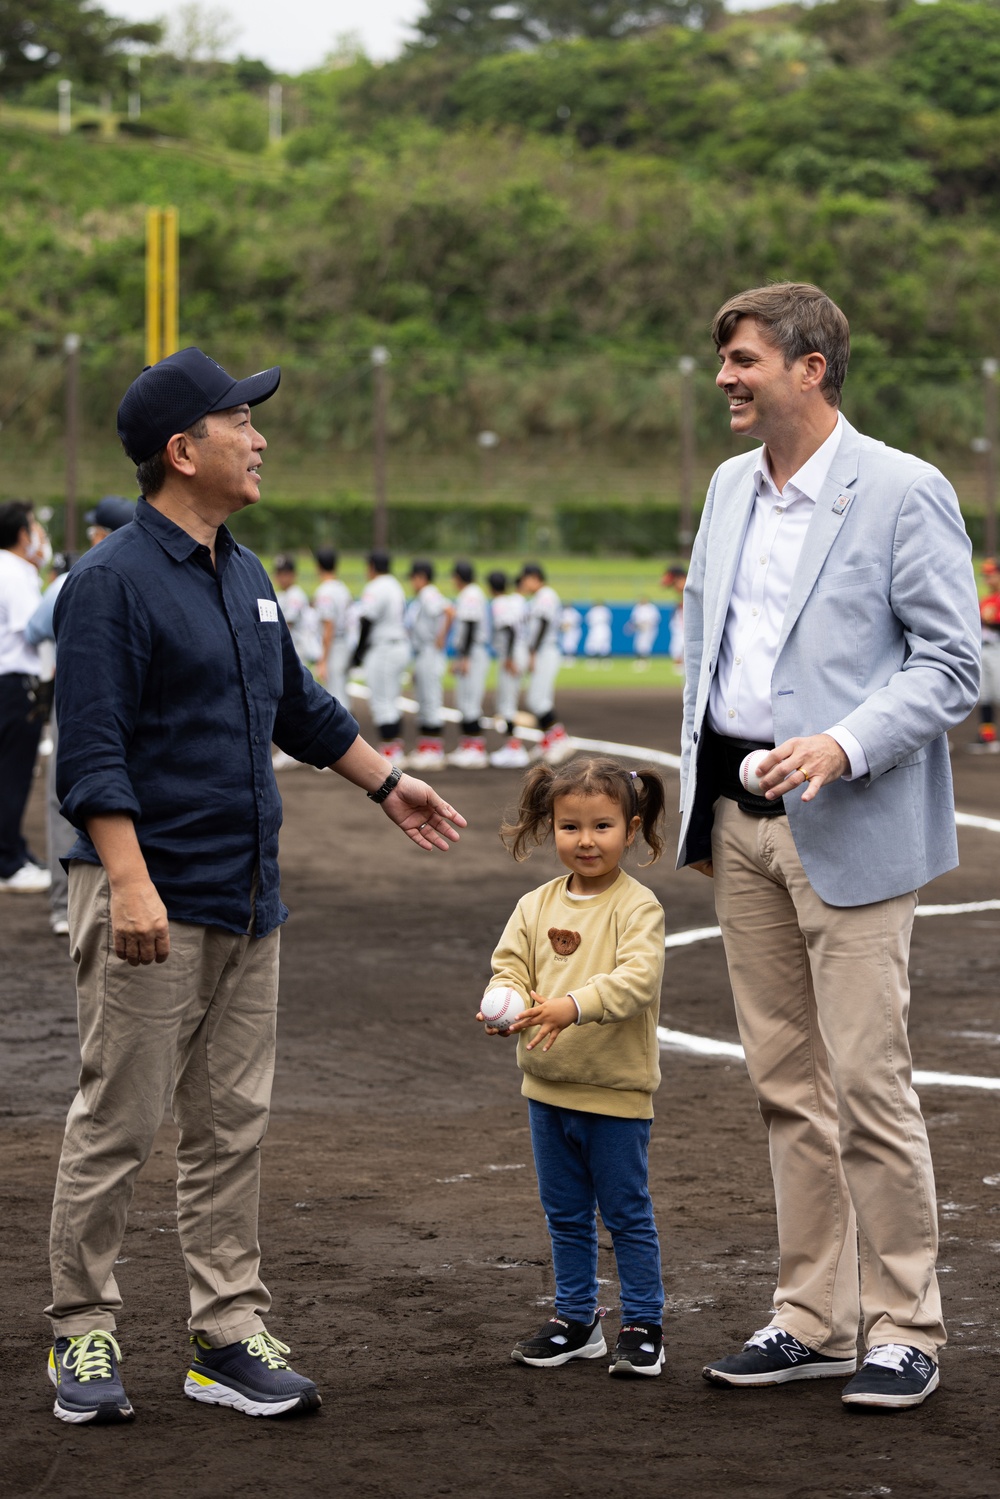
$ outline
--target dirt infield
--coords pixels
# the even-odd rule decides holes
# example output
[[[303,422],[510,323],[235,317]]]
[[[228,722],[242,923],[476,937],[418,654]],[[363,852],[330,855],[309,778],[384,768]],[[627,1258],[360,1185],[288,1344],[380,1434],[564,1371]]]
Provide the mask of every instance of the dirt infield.
[[[548,853],[517,867],[496,841],[499,812],[516,791],[516,773],[447,773],[439,784],[471,821],[459,849],[432,858],[404,843],[363,797],[333,776],[284,772],[283,891],[293,914],[283,936],[279,1056],[272,1122],[264,1152],[262,1239],[274,1308],[269,1321],[325,1395],[318,1417],[288,1422],[254,1421],[184,1399],[186,1297],[173,1212],[172,1126],[166,1125],[138,1185],[119,1271],[127,1308],[119,1326],[136,1423],[120,1429],[66,1428],[53,1420],[46,1374],[47,1217],[63,1117],[75,1085],[73,973],[41,899],[6,897],[0,910],[2,1085],[0,1097],[4,1354],[0,1369],[3,1450],[0,1495],[225,1499],[235,1495],[558,1499],[618,1494],[635,1499],[841,1499],[861,1495],[1000,1496],[996,1385],[1000,1283],[1000,1092],[924,1087],[942,1210],[942,1283],[951,1330],[940,1390],[921,1410],[880,1416],[843,1411],[837,1380],[734,1393],[707,1386],[699,1368],[766,1322],[775,1264],[773,1205],[763,1131],[742,1065],[668,1051],[653,1134],[651,1177],[664,1248],[668,1360],[664,1378],[633,1383],[609,1381],[604,1360],[536,1372],[509,1361],[513,1341],[545,1320],[553,1283],[512,1048],[484,1038],[472,1019],[493,944],[519,893],[556,872]],[[918,1068],[1000,1076],[999,911],[918,920],[914,934],[912,1032]],[[662,1021],[683,1032],[737,1039],[720,943],[711,941],[669,951]],[[675,749],[680,704],[625,691],[567,698],[566,717],[579,733]],[[924,902],[958,903],[1000,896],[997,833],[961,831],[962,867],[922,893]],[[670,871],[669,860],[642,875],[664,900],[668,932],[714,924],[710,882]],[[961,810],[1000,817],[1000,760],[954,754]],[[602,1275],[612,1337],[618,1296],[607,1236],[602,1232]]]

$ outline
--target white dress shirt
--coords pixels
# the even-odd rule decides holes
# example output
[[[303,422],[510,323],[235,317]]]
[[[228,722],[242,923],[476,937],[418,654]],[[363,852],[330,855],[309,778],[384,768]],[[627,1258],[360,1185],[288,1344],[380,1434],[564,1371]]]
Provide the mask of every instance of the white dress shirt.
[[[843,420],[839,414],[836,426],[825,441],[779,491],[771,477],[765,448],[761,448],[754,474],[756,496],[739,559],[708,706],[708,724],[718,735],[773,744],[774,730],[771,697],[771,680],[789,593],[809,523],[842,438]],[[867,756],[855,736],[839,724],[825,731],[841,745],[851,764],[845,779],[855,779],[868,773]]]
[[[11,550],[0,548],[0,675],[12,674],[37,675],[41,666],[37,649],[25,641],[25,629],[41,600],[41,590],[38,571],[34,565]]]

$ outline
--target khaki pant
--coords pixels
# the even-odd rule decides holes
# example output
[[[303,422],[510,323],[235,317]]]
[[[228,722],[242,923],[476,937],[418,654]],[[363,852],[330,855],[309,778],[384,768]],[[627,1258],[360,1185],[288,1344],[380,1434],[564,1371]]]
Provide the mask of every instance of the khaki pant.
[[[69,1112],[56,1186],[50,1241],[53,1299],[48,1311],[56,1336],[115,1329],[115,1315],[122,1303],[112,1268],[121,1248],[136,1175],[148,1157],[168,1103],[179,1129],[177,1198],[178,1227],[191,1295],[190,1330],[219,1347],[260,1332],[271,1299],[260,1279],[257,1228],[260,1144],[267,1125],[274,1057],[279,933],[260,939],[215,928],[170,922],[171,951],[166,963],[133,968],[116,957],[111,943],[108,882],[102,868],[74,861],[70,876],[70,945],[76,963],[81,1057],[80,1088]]]
[[[785,817],[754,818],[723,797],[716,805],[713,844],[716,899],[747,1064],[768,1134],[777,1210],[780,1262],[772,1322],[818,1352],[842,1358],[855,1352],[860,1307],[866,1346],[902,1342],[933,1356],[946,1339],[936,1275],[937,1231],[934,1180],[926,1131],[913,1085],[906,1026],[909,1001],[907,962],[916,894],[850,909],[828,906],[816,895],[805,876]]]

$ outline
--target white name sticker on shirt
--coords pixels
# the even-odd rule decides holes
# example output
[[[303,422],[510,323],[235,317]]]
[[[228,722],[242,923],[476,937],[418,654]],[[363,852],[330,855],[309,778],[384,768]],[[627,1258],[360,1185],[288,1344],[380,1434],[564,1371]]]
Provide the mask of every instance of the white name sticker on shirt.
[[[258,599],[259,615],[260,622],[277,622],[278,616],[278,607],[275,601],[268,599]]]

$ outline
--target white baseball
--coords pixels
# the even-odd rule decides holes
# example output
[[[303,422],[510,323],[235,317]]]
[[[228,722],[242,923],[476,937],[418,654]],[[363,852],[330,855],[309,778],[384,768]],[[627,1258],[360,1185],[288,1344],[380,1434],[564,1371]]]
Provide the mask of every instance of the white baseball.
[[[487,1025],[497,1030],[507,1030],[510,1026],[526,1009],[525,1001],[519,993],[511,987],[497,987],[489,988],[484,995],[480,1005],[481,1012]]]
[[[764,792],[757,775],[758,768],[762,760],[768,756],[771,751],[761,750],[751,751],[743,760],[739,768],[739,777],[744,790],[754,795],[763,796]]]

